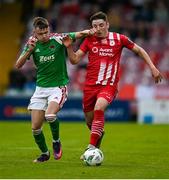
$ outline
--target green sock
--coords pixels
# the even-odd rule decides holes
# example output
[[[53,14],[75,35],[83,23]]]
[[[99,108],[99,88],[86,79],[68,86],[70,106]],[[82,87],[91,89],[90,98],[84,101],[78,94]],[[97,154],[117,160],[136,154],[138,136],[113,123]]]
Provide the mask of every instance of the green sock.
[[[59,122],[60,121],[56,120],[52,122],[49,122],[50,128],[52,133],[53,139],[54,140],[58,140],[59,138]]]
[[[33,133],[33,134],[35,141],[42,152],[42,153],[46,153],[48,150],[45,140],[45,138],[43,133],[41,130],[40,134]]]

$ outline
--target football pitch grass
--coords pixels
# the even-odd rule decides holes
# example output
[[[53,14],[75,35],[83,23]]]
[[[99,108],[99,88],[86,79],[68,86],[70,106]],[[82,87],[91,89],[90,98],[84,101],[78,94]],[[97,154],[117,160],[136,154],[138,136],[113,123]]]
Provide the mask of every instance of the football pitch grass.
[[[84,122],[80,123],[72,123],[60,122],[60,135],[62,143],[63,155],[61,159],[57,161],[52,157],[51,139],[51,135],[48,124],[46,122],[43,128],[46,138],[47,143],[51,153],[51,157],[50,160],[44,163],[36,164],[31,161],[38,156],[39,152],[32,138],[30,122],[0,122],[0,178],[19,179],[29,178],[36,179],[83,179],[100,179],[98,178],[107,179],[109,178],[114,179],[135,179],[139,178],[150,179],[154,178],[158,179],[169,178],[169,125],[140,125],[132,123],[106,123],[105,128],[106,133],[101,148],[105,157],[103,164],[100,166],[93,167],[84,165],[82,161],[79,158],[88,143],[89,133]]]

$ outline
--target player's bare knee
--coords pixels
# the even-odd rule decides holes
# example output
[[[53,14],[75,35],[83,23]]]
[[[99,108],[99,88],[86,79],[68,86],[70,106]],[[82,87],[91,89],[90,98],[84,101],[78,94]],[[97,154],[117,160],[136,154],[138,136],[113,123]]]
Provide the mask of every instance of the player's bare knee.
[[[106,108],[102,106],[98,104],[98,105],[95,106],[94,110],[99,110],[104,111],[105,109]]]
[[[37,130],[42,128],[40,127],[42,127],[40,123],[34,123],[36,122],[32,123],[32,130]]]
[[[51,123],[55,121],[56,119],[56,114],[45,114],[45,118],[47,122]]]

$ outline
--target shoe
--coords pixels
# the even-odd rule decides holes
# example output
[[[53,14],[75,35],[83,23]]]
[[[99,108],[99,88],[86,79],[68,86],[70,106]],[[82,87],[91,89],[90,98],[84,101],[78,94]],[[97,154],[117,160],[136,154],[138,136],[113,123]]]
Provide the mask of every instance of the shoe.
[[[32,161],[35,163],[41,163],[49,160],[50,158],[50,153],[48,154],[42,154],[36,159]]]
[[[61,158],[62,157],[62,153],[61,142],[60,141],[58,142],[53,142],[53,154],[55,159],[57,160]]]
[[[84,154],[88,149],[92,149],[96,147],[87,147],[84,152],[80,157],[80,160],[84,160]],[[89,146],[90,146],[90,145],[89,144]]]
[[[83,162],[84,158],[84,153],[90,148],[87,147],[84,152],[80,157],[80,161],[81,159]]]
[[[106,133],[103,131],[101,136],[96,145],[96,148],[100,148],[101,143],[104,135]]]
[[[80,160],[84,160],[84,153],[89,149],[93,149],[97,148],[93,145],[89,144],[82,155],[80,156]]]

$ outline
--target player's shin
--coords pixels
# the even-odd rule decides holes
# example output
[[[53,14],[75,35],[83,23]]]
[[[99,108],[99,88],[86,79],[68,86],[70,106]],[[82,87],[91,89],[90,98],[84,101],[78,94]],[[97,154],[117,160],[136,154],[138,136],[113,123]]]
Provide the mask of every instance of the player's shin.
[[[95,110],[94,113],[94,117],[91,130],[90,143],[90,145],[92,145],[96,147],[98,147],[98,144],[100,148],[100,145],[101,141],[100,141],[102,137],[104,126],[104,112],[101,110]]]
[[[61,158],[62,156],[62,152],[61,143],[59,137],[59,122],[56,118],[56,115],[54,114],[46,114],[45,117],[46,119],[49,123],[53,138],[53,154],[55,159],[57,160]]]
[[[59,122],[56,118],[56,115],[54,114],[48,114],[46,115],[45,116],[45,117],[47,121],[48,122],[49,122],[50,127],[53,138],[54,142],[55,141],[59,140]]]
[[[92,124],[87,122],[86,124],[89,130],[91,130],[92,125],[90,125]]]
[[[47,145],[46,144],[44,135],[41,129],[36,129],[38,130],[32,130],[32,131],[35,141],[42,153],[47,153],[48,151]]]

